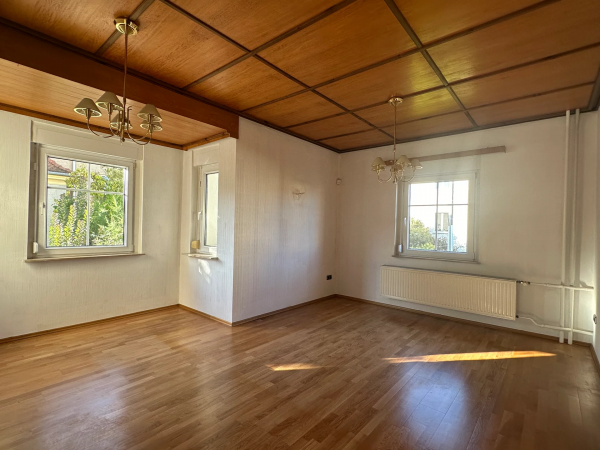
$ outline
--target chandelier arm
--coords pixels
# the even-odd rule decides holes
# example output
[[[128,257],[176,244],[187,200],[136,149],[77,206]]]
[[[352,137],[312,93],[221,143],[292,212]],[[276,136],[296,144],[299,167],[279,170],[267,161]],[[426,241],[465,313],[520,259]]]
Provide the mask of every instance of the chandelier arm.
[[[410,179],[406,180],[401,180],[404,182],[408,182],[413,181],[411,180],[415,177],[416,171],[415,167],[414,169],[413,167],[413,173]]]
[[[128,128],[127,130],[127,134],[130,140],[135,143],[139,145],[147,145],[151,143],[152,139],[152,131],[149,129],[139,142],[130,135]],[[145,139],[148,138],[148,142],[144,142],[143,139]]]
[[[129,139],[135,143],[139,145],[145,145],[149,144],[152,138],[152,133],[148,131],[143,137],[142,137],[140,142],[136,141],[131,135],[129,131],[129,113],[132,108],[131,106],[127,108],[127,115],[126,119],[123,123],[122,126],[124,130],[123,134],[124,136],[124,132],[126,132]],[[147,138],[149,135],[149,138],[148,142],[143,142],[143,139]]]
[[[380,177],[379,171],[377,174],[378,180],[381,183],[390,182],[394,174],[393,172],[390,172],[390,175],[387,180],[382,180]]]
[[[106,137],[118,137],[118,133],[115,133],[115,132],[111,126],[112,118],[111,119],[111,114],[109,114],[109,130],[111,133],[111,135]]]
[[[91,129],[90,125],[89,118],[87,118],[87,127],[90,132],[91,132],[95,135],[99,137],[106,138],[110,138],[114,136],[112,135],[104,135],[97,133]]]
[[[112,121],[113,111],[118,119],[119,116],[120,118],[121,111],[117,109],[112,110],[112,105],[109,105],[109,129],[112,135],[112,137],[119,137],[118,130],[115,132],[110,125]]]
[[[147,132],[141,139],[139,142],[135,139],[133,138],[129,132],[129,130],[127,130],[127,134],[130,140],[139,145],[146,145],[150,143],[152,139],[152,133]],[[147,139],[145,138],[149,138],[150,139],[146,142],[143,142],[143,139]]]
[[[130,138],[131,141],[138,145],[142,146],[147,145],[151,143],[151,137],[148,141],[144,142],[139,142],[136,140],[132,138]]]

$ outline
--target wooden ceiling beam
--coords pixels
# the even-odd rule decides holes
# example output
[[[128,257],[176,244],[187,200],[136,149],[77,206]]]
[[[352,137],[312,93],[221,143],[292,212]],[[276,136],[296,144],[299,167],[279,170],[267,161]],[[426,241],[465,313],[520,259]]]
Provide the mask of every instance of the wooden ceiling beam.
[[[5,20],[0,20],[0,58],[72,81],[104,91],[122,92],[123,71],[111,64],[81,50],[31,34]],[[153,82],[134,74],[128,74],[128,93],[130,98],[142,103],[150,103],[161,109],[227,130],[231,136],[237,138],[239,134],[239,118],[237,114],[210,104],[192,96]]]
[[[182,149],[187,151],[189,149],[203,145],[230,137],[229,133],[224,132],[215,135],[185,144],[182,147]]]
[[[26,116],[71,126],[88,130],[87,124],[69,119],[53,115],[27,109],[11,105],[0,103],[0,110]],[[185,150],[184,146],[152,138],[152,144],[176,149]],[[107,128],[101,127],[90,123],[90,128],[94,131],[109,134],[112,132]],[[133,138],[142,140],[143,136],[132,134]]]
[[[588,110],[592,110],[595,111],[599,109],[600,107],[600,69],[596,79],[588,105]]]

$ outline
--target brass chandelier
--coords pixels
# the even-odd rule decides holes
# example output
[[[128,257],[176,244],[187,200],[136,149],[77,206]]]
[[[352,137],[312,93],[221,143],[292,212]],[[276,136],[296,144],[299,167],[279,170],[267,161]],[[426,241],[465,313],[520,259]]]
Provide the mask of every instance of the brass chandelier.
[[[89,98],[84,98],[74,109],[77,113],[86,116],[88,130],[97,136],[105,138],[117,137],[122,142],[129,140],[139,145],[149,144],[152,140],[153,133],[162,130],[161,122],[162,118],[156,107],[151,104],[146,104],[136,115],[142,119],[141,128],[147,131],[144,136],[137,140],[131,136],[130,131],[132,127],[130,120],[130,111],[132,107],[127,105],[126,91],[128,35],[136,35],[139,27],[132,21],[127,18],[117,18],[115,22],[116,29],[125,36],[124,59],[123,102],[112,92],[106,92],[95,102]],[[92,130],[90,126],[90,118],[99,117],[103,115],[99,108],[107,110],[110,135],[102,135]]]
[[[377,157],[371,165],[371,170],[376,172],[378,180],[382,183],[391,181],[396,185],[398,181],[405,182],[409,182],[414,178],[416,170],[422,168],[422,166],[418,159],[414,159],[410,160],[406,155],[401,155],[396,160],[396,135],[397,113],[397,105],[403,102],[401,97],[393,97],[388,101],[394,108],[394,130],[393,153],[393,159],[390,165],[390,176],[386,179],[381,179],[380,176],[381,172],[385,170],[387,166],[386,162],[381,157]]]

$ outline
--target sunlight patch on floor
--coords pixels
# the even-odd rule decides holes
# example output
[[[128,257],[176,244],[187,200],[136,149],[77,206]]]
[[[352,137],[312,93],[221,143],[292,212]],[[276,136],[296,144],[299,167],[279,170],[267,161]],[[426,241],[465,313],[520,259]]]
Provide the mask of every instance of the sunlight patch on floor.
[[[413,362],[436,362],[459,361],[476,361],[483,360],[506,359],[531,358],[538,357],[547,357],[556,356],[555,354],[536,351],[506,351],[502,352],[489,352],[467,353],[445,354],[414,356],[391,358],[384,358],[384,360],[392,364],[408,363]]]
[[[307,370],[318,369],[324,367],[318,365],[303,363],[297,363],[293,364],[273,365],[268,365],[269,368],[274,371],[286,371],[303,370]]]

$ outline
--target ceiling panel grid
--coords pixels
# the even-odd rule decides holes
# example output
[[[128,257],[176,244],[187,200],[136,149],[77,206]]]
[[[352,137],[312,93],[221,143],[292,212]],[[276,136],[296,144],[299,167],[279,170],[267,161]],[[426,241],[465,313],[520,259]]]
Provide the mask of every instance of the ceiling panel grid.
[[[123,61],[123,38],[112,29],[112,18],[129,15],[138,21],[141,32],[130,41],[130,64],[132,69],[191,96],[218,104],[223,108],[336,151],[345,151],[390,144],[393,136],[393,111],[386,101],[393,95],[405,98],[398,110],[398,140],[406,141],[473,130],[562,114],[565,109],[597,109],[600,93],[600,3],[596,0],[506,0],[501,2],[421,0],[308,0],[301,2],[282,2],[278,0],[141,0],[80,2],[76,0],[5,0],[0,3],[0,16],[117,64]]]

